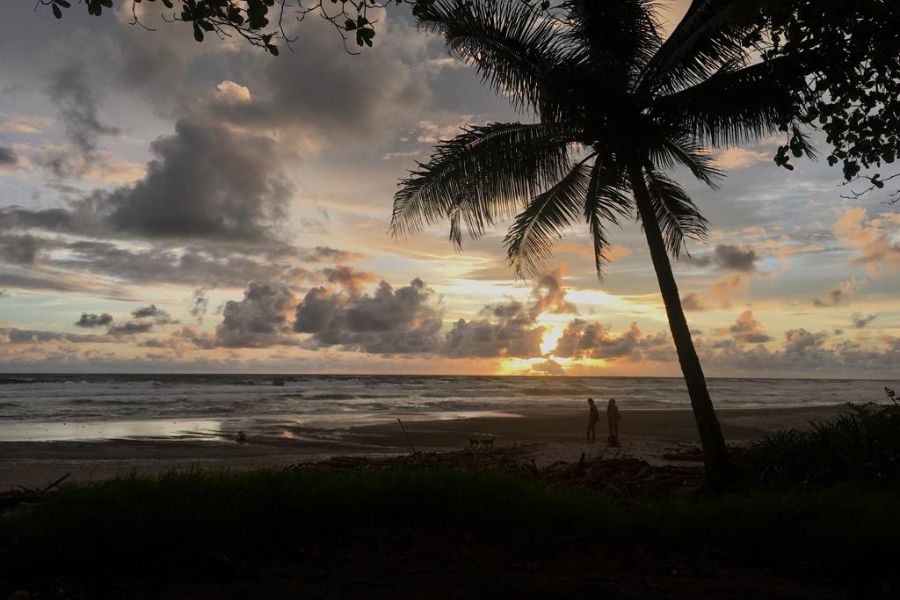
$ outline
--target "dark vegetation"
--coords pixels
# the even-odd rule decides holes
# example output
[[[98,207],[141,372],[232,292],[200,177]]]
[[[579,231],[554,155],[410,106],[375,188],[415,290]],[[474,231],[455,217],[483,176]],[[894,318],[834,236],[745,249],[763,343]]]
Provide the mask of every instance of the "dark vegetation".
[[[739,457],[747,484],[757,486],[791,486],[848,482],[898,489],[900,485],[900,404],[880,405],[871,403],[863,405],[851,405],[852,413],[842,415],[833,421],[819,421],[811,423],[807,429],[781,432],[770,435],[740,451]]]
[[[838,487],[791,492],[759,491],[713,497],[615,497],[582,489],[546,485],[512,474],[439,469],[354,470],[342,471],[308,468],[235,473],[191,471],[153,477],[133,477],[67,488],[45,502],[3,521],[2,576],[8,594],[15,589],[43,590],[44,597],[156,597],[228,597],[227,589],[247,585],[270,594],[303,592],[308,597],[336,597],[334,590],[368,590],[367,597],[385,597],[410,584],[419,597],[483,597],[499,591],[498,584],[532,597],[553,597],[562,590],[610,590],[622,597],[705,598],[714,582],[726,597],[757,597],[726,582],[735,573],[756,578],[753,593],[770,586],[796,592],[777,597],[816,597],[824,584],[862,594],[897,588],[892,552],[900,538],[900,494]],[[180,595],[190,585],[207,590],[198,596]]]
[[[19,505],[0,520],[0,598],[22,588],[49,598],[347,597],[548,597],[584,593],[630,598],[776,598],[886,597],[900,589],[895,559],[900,537],[900,405],[863,405],[831,422],[815,422],[809,430],[775,434],[735,453],[743,484],[722,495],[703,494],[700,467],[653,467],[635,459],[598,459],[538,468],[505,450],[412,455],[388,459],[336,458],[319,465],[243,472],[183,471],[69,486],[33,505]]]

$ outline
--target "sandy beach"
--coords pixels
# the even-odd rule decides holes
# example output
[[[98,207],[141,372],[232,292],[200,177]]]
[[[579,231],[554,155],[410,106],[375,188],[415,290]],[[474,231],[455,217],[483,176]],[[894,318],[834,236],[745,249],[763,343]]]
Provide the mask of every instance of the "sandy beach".
[[[396,421],[372,425],[351,426],[342,429],[302,427],[288,420],[260,420],[247,429],[247,443],[241,445],[227,438],[207,441],[175,439],[123,439],[90,441],[0,442],[0,492],[19,486],[40,486],[70,472],[70,480],[83,481],[102,479],[132,472],[154,472],[176,468],[248,468],[310,462],[341,455],[385,455],[411,452],[410,441],[417,451],[436,452],[469,448],[469,438],[493,439],[495,447],[527,446],[527,456],[541,466],[558,461],[576,461],[582,451],[591,456],[631,456],[659,464],[667,462],[666,454],[698,446],[692,414],[689,410],[623,411],[622,446],[614,450],[603,443],[585,444],[586,410],[575,409],[563,411],[527,410],[504,416],[404,422],[408,439]],[[843,406],[776,409],[721,409],[719,413],[725,436],[732,443],[744,443],[780,429],[802,428],[812,420],[832,418],[847,408]],[[597,440],[605,440],[605,422],[599,423]]]

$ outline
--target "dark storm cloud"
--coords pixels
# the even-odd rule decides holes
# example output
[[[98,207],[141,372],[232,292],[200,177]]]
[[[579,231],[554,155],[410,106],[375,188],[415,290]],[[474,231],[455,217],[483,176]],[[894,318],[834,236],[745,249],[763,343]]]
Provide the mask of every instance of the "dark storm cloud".
[[[692,262],[699,266],[708,266],[712,264],[723,270],[747,272],[753,272],[756,268],[756,263],[760,256],[751,248],[728,244],[722,244],[715,247],[714,251],[710,254],[693,257]]]
[[[57,232],[73,232],[73,216],[70,211],[62,209],[30,210],[14,206],[0,208],[0,229],[39,229]]]
[[[416,122],[430,96],[429,80],[425,65],[418,53],[421,47],[416,42],[417,33],[414,29],[402,30],[395,26],[391,34],[386,34],[377,52],[363,53],[357,56],[335,51],[334,31],[324,23],[307,22],[294,47],[294,52],[283,53],[278,60],[264,61],[262,69],[246,69],[237,83],[248,86],[253,94],[252,102],[232,102],[222,99],[213,108],[230,121],[244,125],[281,129],[292,126],[334,139],[358,138],[379,133],[391,122]]]
[[[228,347],[266,347],[278,344],[295,343],[290,339],[291,327],[290,318],[296,305],[294,294],[288,287],[272,283],[253,283],[249,285],[241,301],[228,301],[223,308],[223,320],[216,330],[217,345]]]
[[[269,250],[281,250],[290,247],[276,238],[275,225],[284,220],[286,206],[292,192],[291,186],[279,171],[277,143],[264,136],[236,132],[210,119],[184,118],[176,123],[174,134],[157,139],[150,146],[155,158],[147,164],[146,176],[133,184],[122,186],[111,191],[98,191],[73,203],[71,210],[61,209],[34,211],[11,207],[0,211],[0,228],[37,228],[98,238],[133,237],[144,239],[177,239],[224,245],[253,244]],[[321,252],[312,252],[320,258],[337,250],[323,248]]]
[[[34,263],[41,246],[40,240],[30,235],[10,236],[0,235],[0,260],[8,263],[24,265]]]
[[[5,166],[13,165],[17,164],[18,160],[18,155],[12,148],[4,146],[0,146],[0,166],[7,165]]]
[[[854,313],[851,317],[851,323],[853,328],[860,329],[864,328],[876,318],[878,314],[863,315],[859,313]]]
[[[113,321],[112,315],[105,313],[100,314],[86,313],[82,313],[79,319],[75,324],[76,326],[85,328],[104,327],[111,325]]]
[[[394,354],[427,353],[437,350],[440,344],[439,334],[442,324],[441,311],[433,305],[434,293],[419,279],[415,279],[407,286],[395,289],[383,280],[372,295],[319,287],[311,289],[297,307],[294,328],[297,332],[311,334],[311,342],[317,347],[340,346],[344,349],[376,354]]]
[[[447,356],[457,358],[526,357],[541,356],[540,346],[545,327],[535,325],[534,316],[529,308],[517,301],[511,301],[507,303],[486,306],[481,313],[484,318],[468,321],[461,319],[454,323],[447,335],[442,351]]]
[[[99,192],[95,202],[106,215],[111,230],[148,238],[208,239],[222,241],[259,242],[272,239],[271,225],[285,216],[286,205],[291,193],[291,185],[278,173],[276,164],[277,152],[274,141],[264,137],[238,134],[216,123],[181,118],[176,124],[175,134],[157,139],[150,147],[156,158],[148,164],[146,177],[131,186],[124,186],[108,194]]]

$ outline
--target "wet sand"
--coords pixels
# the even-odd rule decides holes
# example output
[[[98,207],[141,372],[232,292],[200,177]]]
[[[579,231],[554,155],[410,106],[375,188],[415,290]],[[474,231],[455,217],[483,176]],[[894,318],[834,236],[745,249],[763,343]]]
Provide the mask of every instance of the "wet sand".
[[[687,410],[646,411],[623,411],[620,449],[606,447],[605,420],[597,426],[598,444],[589,445],[585,443],[587,409],[574,408],[568,411],[527,410],[508,417],[493,416],[431,421],[403,421],[409,440],[397,422],[332,429],[301,427],[289,421],[260,421],[247,430],[247,444],[240,444],[228,439],[209,441],[166,439],[133,439],[96,441],[0,442],[0,492],[19,486],[36,487],[71,472],[71,480],[84,481],[103,479],[133,472],[152,473],[175,468],[248,468],[310,462],[337,455],[372,455],[410,453],[410,441],[417,451],[443,451],[467,448],[471,438],[494,440],[494,446],[529,446],[529,456],[541,465],[559,461],[576,461],[582,451],[592,456],[634,456],[656,464],[666,462],[665,454],[698,446],[692,413]],[[844,406],[777,409],[723,409],[718,412],[727,441],[743,444],[775,430],[805,427],[811,420],[831,418],[847,410]]]

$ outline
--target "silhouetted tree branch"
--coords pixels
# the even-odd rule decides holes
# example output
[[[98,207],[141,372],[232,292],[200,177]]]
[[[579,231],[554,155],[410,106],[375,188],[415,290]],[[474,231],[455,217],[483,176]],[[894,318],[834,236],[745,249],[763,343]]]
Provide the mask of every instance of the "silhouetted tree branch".
[[[331,24],[340,37],[346,50],[356,54],[351,45],[354,41],[358,47],[373,46],[376,20],[370,17],[370,11],[394,4],[413,4],[415,0],[158,0],[168,12],[163,14],[164,21],[189,23],[192,27],[194,38],[201,43],[209,32],[222,38],[236,35],[274,55],[279,55],[279,43],[289,44],[294,40],[286,33],[286,24],[293,20],[300,23],[310,16],[321,18]],[[91,16],[102,16],[106,9],[114,9],[114,0],[79,0],[77,4],[84,5]],[[56,19],[63,18],[63,11],[72,7],[70,0],[37,0],[37,6],[48,6]],[[141,22],[137,9],[138,4],[156,4],[157,0],[132,0],[132,24],[153,30]]]
[[[830,165],[841,165],[846,184],[863,178],[871,184],[865,189],[844,197],[857,198],[871,191],[883,188],[885,182],[898,176],[883,177],[877,170],[894,163],[900,156],[900,7],[895,0],[790,0],[781,4],[781,9],[763,17],[759,36],[767,38],[769,46],[763,54],[764,60],[790,59],[800,61],[808,71],[812,96],[804,105],[798,120],[806,127],[823,131],[832,150],[825,158]],[[802,129],[789,129],[786,123],[784,129],[790,133],[787,143],[779,148],[774,162],[791,170],[790,158],[803,155]],[[892,203],[897,201],[898,192],[892,192]]]

